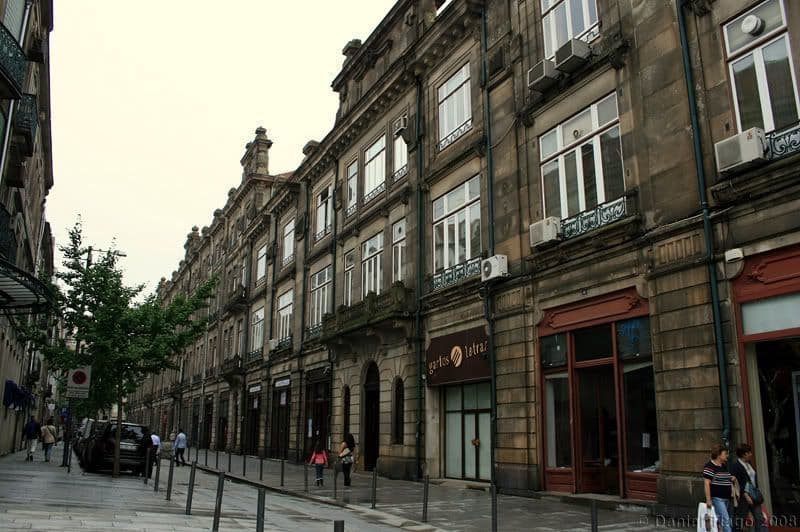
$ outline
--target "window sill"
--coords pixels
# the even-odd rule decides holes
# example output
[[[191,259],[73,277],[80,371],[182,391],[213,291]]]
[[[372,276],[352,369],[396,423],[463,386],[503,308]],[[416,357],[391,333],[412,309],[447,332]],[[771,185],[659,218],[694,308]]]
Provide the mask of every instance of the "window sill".
[[[442,151],[454,143],[472,129],[473,123],[472,117],[450,133],[437,143],[437,150],[441,152]]]

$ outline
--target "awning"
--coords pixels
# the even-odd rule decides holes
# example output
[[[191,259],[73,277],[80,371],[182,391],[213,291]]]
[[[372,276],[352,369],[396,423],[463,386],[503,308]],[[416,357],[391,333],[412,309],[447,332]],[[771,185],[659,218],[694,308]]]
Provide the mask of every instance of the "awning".
[[[52,296],[47,286],[32,275],[18,268],[4,259],[0,259],[0,310],[17,314],[33,314],[46,311],[52,304]]]
[[[5,383],[3,397],[3,405],[8,408],[16,409],[20,409],[28,407],[35,407],[35,397],[26,387],[17,385],[13,380],[6,380]]]

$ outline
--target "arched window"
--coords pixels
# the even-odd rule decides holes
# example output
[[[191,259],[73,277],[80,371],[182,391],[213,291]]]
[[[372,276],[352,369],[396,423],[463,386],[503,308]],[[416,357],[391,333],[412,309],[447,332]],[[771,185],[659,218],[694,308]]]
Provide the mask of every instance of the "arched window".
[[[350,390],[349,386],[345,386],[343,392],[343,437],[350,432]]]
[[[404,391],[404,384],[401,378],[397,378],[395,381],[394,392],[394,406],[392,430],[392,442],[395,444],[402,444],[404,437],[404,414],[405,410]]]

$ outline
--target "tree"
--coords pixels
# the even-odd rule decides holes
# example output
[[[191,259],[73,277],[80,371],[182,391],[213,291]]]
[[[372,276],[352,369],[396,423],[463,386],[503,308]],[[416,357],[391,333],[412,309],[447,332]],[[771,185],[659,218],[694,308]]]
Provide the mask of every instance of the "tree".
[[[135,390],[147,376],[176,368],[173,358],[196,340],[206,327],[206,318],[197,318],[198,313],[212,296],[216,280],[211,279],[201,284],[192,294],[178,296],[168,303],[159,300],[156,293],[137,301],[144,286],[126,286],[118,263],[119,253],[113,249],[103,253],[93,262],[93,248],[84,246],[80,221],[69,231],[69,245],[62,247],[64,269],[56,274],[54,315],[63,320],[64,330],[71,334],[71,338],[61,338],[50,341],[41,329],[28,326],[27,332],[32,348],[40,351],[51,366],[60,370],[67,370],[86,365],[92,365],[92,376],[88,400],[82,406],[97,410],[106,409],[116,402],[120,410],[126,394]],[[118,418],[113,475],[118,476],[122,420]]]

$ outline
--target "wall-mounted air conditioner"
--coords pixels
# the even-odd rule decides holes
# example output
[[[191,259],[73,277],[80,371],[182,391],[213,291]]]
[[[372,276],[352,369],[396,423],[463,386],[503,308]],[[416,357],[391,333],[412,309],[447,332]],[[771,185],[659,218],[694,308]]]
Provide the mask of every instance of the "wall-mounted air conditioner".
[[[481,275],[481,280],[484,282],[494,279],[508,276],[508,263],[506,255],[495,255],[482,260]]]
[[[765,160],[767,156],[767,144],[763,129],[758,128],[752,128],[718,142],[714,146],[717,167],[720,173],[726,173],[741,169]]]
[[[557,217],[549,216],[540,221],[534,223],[529,226],[530,244],[532,248],[559,241],[561,237],[561,220]]]
[[[536,64],[535,66],[528,70],[527,77],[527,84],[530,89],[540,92],[544,92],[557,83],[559,74],[556,70],[555,65],[553,61],[545,59]]]
[[[578,39],[570,39],[555,52],[555,68],[561,72],[570,73],[574,72],[580,68],[588,59],[591,54],[591,50],[588,44],[582,40]]]

